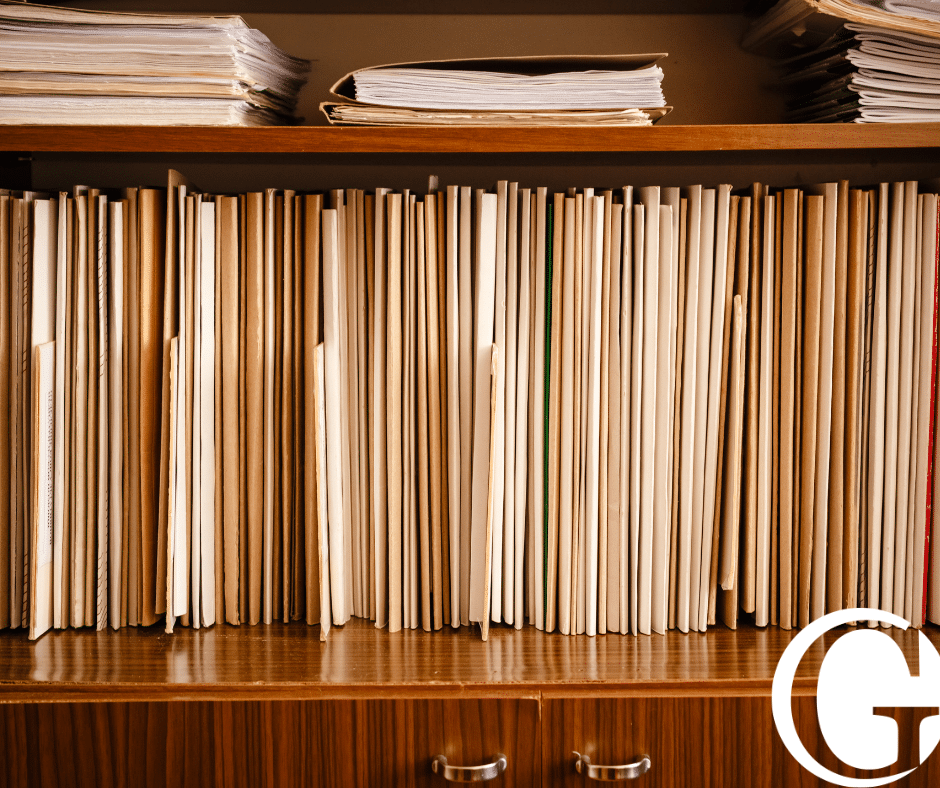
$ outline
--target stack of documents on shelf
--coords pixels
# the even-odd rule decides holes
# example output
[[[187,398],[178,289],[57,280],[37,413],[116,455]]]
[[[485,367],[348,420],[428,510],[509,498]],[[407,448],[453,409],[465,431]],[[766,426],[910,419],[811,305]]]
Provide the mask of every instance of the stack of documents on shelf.
[[[759,50],[780,54],[789,48],[790,56],[780,63],[788,71],[781,81],[792,93],[787,119],[796,122],[919,122],[940,121],[940,3],[931,10],[924,2],[888,3],[880,10],[861,0],[850,3],[823,0],[819,5],[835,12],[848,9],[843,18],[826,16],[824,25],[809,23],[801,14],[787,16],[781,12],[796,5],[790,0],[784,0],[754,24],[744,43]],[[854,20],[870,20],[873,24]]]
[[[940,121],[940,39],[851,24],[827,45],[787,61],[790,72],[783,80],[794,92],[789,117],[794,121],[914,122],[919,121]]]
[[[661,89],[663,71],[657,64],[666,54],[637,55],[493,58],[418,62],[366,68],[348,74],[331,88],[334,96],[345,101],[322,103],[321,108],[331,123],[357,125],[479,125],[547,126],[595,125],[616,126],[650,125],[669,111]]]
[[[769,55],[779,55],[795,49],[808,50],[822,45],[841,29],[846,22],[879,27],[898,32],[926,35],[935,38],[940,37],[940,6],[932,0],[779,0],[775,5],[751,24],[742,42],[743,48]]]
[[[855,189],[846,180],[794,188],[712,186],[548,189],[499,180],[491,190],[455,185],[426,193],[349,189],[314,195],[272,189],[237,195],[203,194],[171,171],[166,189],[132,188],[110,194],[86,187],[51,195],[0,192],[0,464],[0,603],[0,628],[28,626],[33,637],[51,628],[243,624],[301,621],[327,629],[359,616],[390,630],[498,625],[586,635],[704,631],[713,624],[803,627],[834,609],[869,607],[891,611],[917,626],[940,621],[940,539],[931,539],[940,479],[935,472],[939,183],[896,182]]]
[[[289,56],[237,16],[212,17],[94,12],[8,2],[0,3],[0,124],[245,125],[271,125],[293,123],[298,94],[305,82],[310,62]]]

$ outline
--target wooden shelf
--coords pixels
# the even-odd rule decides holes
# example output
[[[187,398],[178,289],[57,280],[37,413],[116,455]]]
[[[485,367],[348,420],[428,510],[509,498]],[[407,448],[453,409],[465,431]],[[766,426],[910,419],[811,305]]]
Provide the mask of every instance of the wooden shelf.
[[[940,123],[909,124],[739,125],[674,126],[666,125],[637,128],[432,128],[292,127],[235,128],[72,126],[15,126],[0,128],[0,151],[16,152],[119,153],[183,153],[355,154],[364,153],[589,153],[830,150],[940,149]]]
[[[719,626],[704,634],[671,632],[664,636],[564,636],[539,632],[529,626],[520,631],[495,626],[486,644],[475,630],[409,631],[391,634],[355,618],[342,628],[334,628],[325,644],[319,641],[319,628],[301,624],[234,627],[223,625],[200,631],[181,629],[169,637],[154,628],[99,632],[87,630],[49,633],[33,644],[22,633],[0,632],[0,701],[196,700],[301,699],[373,697],[527,697],[547,693],[557,696],[584,696],[601,691],[606,696],[769,696],[778,658],[797,631],[743,627],[734,632]],[[815,680],[827,645],[837,636],[830,634],[806,654],[795,684],[796,694],[815,695]],[[917,632],[888,630],[908,656],[917,654]],[[923,631],[940,647],[940,630],[931,626]]]

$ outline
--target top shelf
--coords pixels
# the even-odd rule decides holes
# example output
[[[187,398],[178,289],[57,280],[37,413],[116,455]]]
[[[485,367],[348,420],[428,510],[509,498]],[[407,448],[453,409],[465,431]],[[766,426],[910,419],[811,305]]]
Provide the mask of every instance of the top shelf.
[[[0,151],[88,153],[248,153],[293,154],[424,153],[586,153],[829,150],[849,149],[864,150],[940,148],[940,123],[905,124],[845,124],[799,125],[789,124],[672,126],[668,125],[634,128],[517,128],[283,127],[246,128],[70,126],[13,126],[0,128]]]

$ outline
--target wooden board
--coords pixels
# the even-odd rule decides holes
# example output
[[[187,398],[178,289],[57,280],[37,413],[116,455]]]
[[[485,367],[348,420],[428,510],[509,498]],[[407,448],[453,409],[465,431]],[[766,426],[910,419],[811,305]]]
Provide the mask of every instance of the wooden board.
[[[0,143],[0,151],[194,153],[382,153],[444,153],[557,152],[811,150],[929,148],[937,146],[940,123],[898,123],[884,128],[876,124],[808,124],[662,125],[634,128],[408,128],[404,134],[399,128],[354,128],[321,126],[242,128],[131,128],[116,126],[58,126],[10,127]]]

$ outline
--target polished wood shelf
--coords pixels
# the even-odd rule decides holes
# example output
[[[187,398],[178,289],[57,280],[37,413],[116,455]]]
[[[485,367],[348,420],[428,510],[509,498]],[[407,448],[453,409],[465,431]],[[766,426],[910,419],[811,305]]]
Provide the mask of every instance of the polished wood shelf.
[[[391,634],[355,618],[342,628],[333,628],[326,643],[319,642],[319,628],[301,624],[237,627],[222,625],[200,631],[181,629],[169,637],[155,628],[99,632],[86,630],[48,633],[36,642],[29,642],[22,632],[0,632],[0,702],[119,700],[284,700],[375,697],[578,697],[602,692],[606,696],[769,696],[778,658],[797,631],[743,627],[734,632],[719,626],[704,634],[671,632],[664,636],[565,636],[539,632],[529,626],[518,632],[507,627],[492,627],[489,642],[483,643],[475,630],[409,631]],[[803,660],[795,685],[795,694],[815,694],[815,682],[825,650],[824,642],[817,642]],[[908,656],[917,654],[917,632],[888,630]],[[933,643],[940,646],[940,630],[932,626],[924,630]]]
[[[416,128],[384,127],[380,128],[315,126],[244,128],[69,126],[0,126],[0,151],[90,153],[252,153],[297,154],[420,153],[591,153],[828,150],[940,149],[940,123],[907,124],[827,124],[707,125],[697,126],[665,125],[635,128]]]

